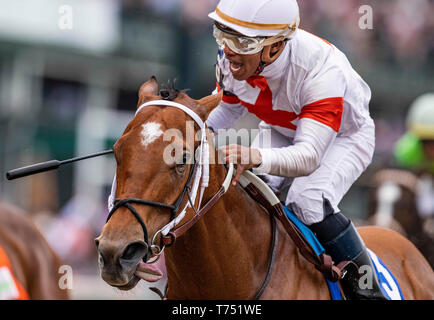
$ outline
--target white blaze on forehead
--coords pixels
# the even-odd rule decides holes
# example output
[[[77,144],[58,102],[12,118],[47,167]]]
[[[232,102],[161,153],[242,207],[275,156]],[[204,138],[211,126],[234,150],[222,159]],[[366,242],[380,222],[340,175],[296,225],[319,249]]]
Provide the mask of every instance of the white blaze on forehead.
[[[150,123],[143,124],[141,134],[142,134],[142,138],[141,142],[144,147],[146,147],[151,143],[154,141],[163,134],[163,131],[159,128],[162,126],[158,123],[154,122],[148,122]]]

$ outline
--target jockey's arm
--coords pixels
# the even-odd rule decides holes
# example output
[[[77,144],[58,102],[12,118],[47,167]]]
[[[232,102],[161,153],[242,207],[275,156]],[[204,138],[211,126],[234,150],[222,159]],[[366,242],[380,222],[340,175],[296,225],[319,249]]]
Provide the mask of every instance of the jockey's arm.
[[[262,159],[261,165],[253,170],[258,173],[265,173],[279,176],[292,177],[305,176],[310,174],[317,169],[327,149],[333,142],[337,134],[333,129],[326,125],[315,120],[307,118],[302,118],[299,122],[294,140],[294,144],[290,146],[281,148],[269,148],[259,149]]]
[[[296,177],[309,175],[318,168],[325,153],[336,137],[341,124],[343,109],[343,98],[346,88],[346,84],[344,75],[340,69],[336,67],[322,69],[307,75],[300,92],[300,97],[299,104],[303,106],[300,113],[293,145],[287,147],[266,149],[260,150],[262,158],[262,164],[254,170],[273,175],[289,177]]]

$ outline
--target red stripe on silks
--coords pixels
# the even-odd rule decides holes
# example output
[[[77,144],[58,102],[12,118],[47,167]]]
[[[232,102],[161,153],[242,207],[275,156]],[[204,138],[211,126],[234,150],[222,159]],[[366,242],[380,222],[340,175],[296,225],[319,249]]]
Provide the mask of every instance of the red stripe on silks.
[[[229,104],[236,104],[240,103],[240,99],[237,96],[233,95],[224,95],[223,93],[222,101]],[[218,92],[222,91],[221,90],[219,83],[217,82],[216,84]]]
[[[297,118],[296,113],[283,110],[273,110],[272,97],[272,92],[268,85],[266,79],[262,76],[251,76],[245,81],[254,88],[257,87],[261,90],[256,101],[254,105],[248,103],[244,101],[241,101],[241,104],[248,109],[249,112],[254,114],[260,119],[271,125],[276,125],[294,130],[296,130],[296,126],[291,122]]]
[[[240,103],[240,99],[236,96],[232,96],[224,95],[223,94],[222,101],[229,104],[236,104]]]
[[[335,97],[333,98],[328,98],[314,102],[310,104],[303,107],[299,116],[299,118],[307,118],[312,119],[331,127],[334,131],[338,132],[341,124],[343,109],[343,103],[344,101],[342,97]]]

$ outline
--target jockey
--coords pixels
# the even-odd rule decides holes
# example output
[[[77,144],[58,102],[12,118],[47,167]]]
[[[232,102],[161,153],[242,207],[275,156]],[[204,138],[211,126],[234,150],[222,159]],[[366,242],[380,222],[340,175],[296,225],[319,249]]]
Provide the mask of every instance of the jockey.
[[[408,131],[397,143],[395,147],[395,159],[398,165],[411,171],[417,174],[419,178],[416,193],[418,212],[422,219],[433,219],[434,213],[434,93],[426,93],[416,99],[410,107],[407,117],[407,125]]]
[[[434,93],[427,93],[417,98],[410,107],[407,118],[407,122],[408,132],[397,142],[395,150],[395,157],[398,164],[403,167],[413,170],[429,173],[434,177]]]
[[[299,10],[296,0],[221,0],[209,17],[214,20],[214,36],[220,48],[217,65],[218,91],[223,90],[222,103],[212,111],[207,121],[208,127],[215,132],[220,129],[231,128],[237,119],[247,112],[255,114],[261,121],[258,134],[249,148],[238,145],[229,145],[220,149],[227,161],[238,163],[234,183],[238,181],[243,171],[249,169],[262,176],[274,190],[280,189],[290,179],[292,183],[286,198],[286,204],[316,235],[336,265],[343,261],[352,261],[345,268],[341,284],[349,299],[385,299],[379,286],[371,260],[364,244],[351,221],[340,212],[338,205],[344,195],[371,162],[375,145],[374,123],[369,113],[370,88],[353,69],[345,55],[330,43],[299,28]],[[366,289],[359,286],[362,266],[370,266],[374,283]],[[248,153],[247,161],[241,155]]]

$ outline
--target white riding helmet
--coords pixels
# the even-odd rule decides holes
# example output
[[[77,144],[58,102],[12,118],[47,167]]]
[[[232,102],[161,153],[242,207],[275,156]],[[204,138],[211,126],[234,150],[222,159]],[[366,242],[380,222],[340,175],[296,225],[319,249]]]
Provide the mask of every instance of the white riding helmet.
[[[218,4],[215,11],[209,14],[209,17],[217,22],[226,26],[248,37],[269,36],[276,36],[286,29],[288,29],[288,33],[284,36],[288,39],[294,34],[298,27],[300,21],[299,12],[299,8],[296,0],[221,0]]]
[[[407,120],[407,126],[411,133],[412,133],[421,139],[425,139],[434,140],[434,93],[427,93],[417,98],[412,104],[408,113]]]

